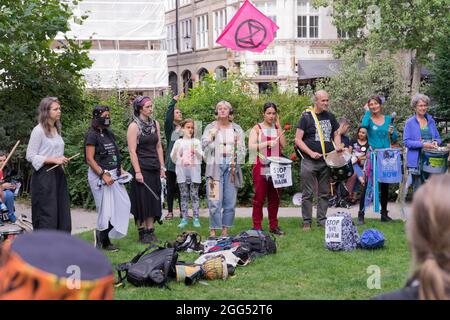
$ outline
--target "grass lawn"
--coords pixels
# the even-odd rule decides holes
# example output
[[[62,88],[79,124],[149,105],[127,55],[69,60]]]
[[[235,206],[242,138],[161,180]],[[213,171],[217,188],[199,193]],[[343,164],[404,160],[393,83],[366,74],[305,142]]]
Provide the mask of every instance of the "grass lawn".
[[[172,279],[168,284],[171,290],[155,287],[137,288],[130,284],[115,290],[115,299],[144,299],[149,300],[164,299],[168,300],[211,299],[253,299],[258,300],[269,299],[273,300],[314,299],[369,299],[375,295],[402,287],[406,280],[409,268],[409,253],[404,228],[404,223],[400,221],[382,224],[379,220],[366,219],[366,224],[359,228],[360,234],[364,229],[377,228],[384,233],[386,240],[384,249],[371,251],[357,249],[351,252],[330,252],[324,246],[324,229],[315,227],[309,232],[302,232],[299,227],[300,218],[280,218],[280,225],[286,232],[286,236],[277,238],[277,253],[259,258],[246,266],[237,268],[234,276],[225,281],[208,281],[206,285],[199,283],[189,287]],[[118,252],[107,254],[113,264],[129,261],[136,254],[146,247],[137,242],[137,230],[131,222],[128,237],[114,242],[122,249]],[[157,236],[163,242],[173,240],[180,231],[177,227],[179,218],[157,226]],[[381,271],[381,289],[367,289],[367,280],[371,274],[367,273],[367,268],[372,265],[379,266]],[[236,218],[232,234],[251,228],[251,218]],[[208,234],[208,218],[202,218],[202,227],[199,232],[204,237]],[[194,261],[198,255],[194,254],[180,253],[179,260]],[[83,239],[93,242],[93,231],[80,234]],[[192,225],[184,230],[194,230]],[[264,227],[268,230],[267,219]]]

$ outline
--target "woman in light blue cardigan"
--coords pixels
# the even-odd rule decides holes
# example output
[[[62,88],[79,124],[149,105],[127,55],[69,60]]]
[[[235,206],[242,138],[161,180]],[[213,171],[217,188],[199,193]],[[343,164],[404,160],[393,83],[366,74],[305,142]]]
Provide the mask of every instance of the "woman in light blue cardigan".
[[[430,103],[430,99],[428,96],[421,94],[416,94],[411,101],[411,107],[415,110],[415,114],[407,120],[404,130],[404,143],[407,148],[407,165],[410,182],[413,186],[413,192],[415,192],[428,176],[420,170],[420,155],[423,148],[432,149],[437,148],[441,141],[434,119],[426,112]]]
[[[375,95],[370,97],[366,105],[365,106],[366,112],[362,120],[361,127],[367,128],[368,143],[373,150],[379,149],[390,148],[391,146],[391,142],[396,142],[398,138],[397,132],[393,124],[392,117],[388,115],[384,115],[382,112],[382,107],[383,103],[380,96]],[[392,220],[388,215],[388,209],[387,211],[389,183],[379,183],[381,194],[380,200],[381,206],[381,222],[387,222]],[[360,210],[358,213],[358,224],[364,224],[364,210]],[[365,201],[366,186],[361,193],[360,201]]]

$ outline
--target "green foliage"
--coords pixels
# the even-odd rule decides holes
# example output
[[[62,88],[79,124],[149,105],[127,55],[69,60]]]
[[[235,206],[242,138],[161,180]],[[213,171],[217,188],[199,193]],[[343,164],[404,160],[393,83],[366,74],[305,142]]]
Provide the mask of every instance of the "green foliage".
[[[280,227],[287,233],[284,237],[277,237],[277,253],[259,258],[244,267],[238,266],[233,276],[226,280],[204,281],[208,284],[197,283],[189,287],[172,279],[168,284],[171,290],[154,287],[138,288],[126,282],[126,286],[115,289],[114,299],[123,300],[198,300],[247,300],[275,300],[318,299],[344,300],[369,299],[379,294],[402,288],[408,275],[410,257],[403,222],[397,221],[387,224],[378,220],[366,219],[366,225],[358,227],[360,233],[367,228],[378,228],[385,236],[386,240],[385,248],[378,250],[363,250],[359,249],[349,252],[329,252],[324,246],[324,230],[315,227],[309,232],[299,231],[299,218],[279,218]],[[106,253],[113,265],[129,261],[146,247],[137,241],[138,237],[135,225],[130,225],[128,236],[115,242],[120,248],[120,252]],[[176,235],[182,232],[177,226],[179,219],[173,219],[156,228],[157,235],[162,243],[174,240]],[[372,265],[379,266],[382,276],[380,290],[368,289],[367,282],[370,275],[367,268]],[[237,218],[230,232],[236,234],[252,227],[252,218]],[[199,255],[192,253],[180,252],[179,261],[194,262]],[[197,231],[205,238],[208,233],[208,218],[201,218],[202,227]],[[85,232],[80,236],[89,242],[93,242],[92,232]],[[267,218],[263,227],[267,230]]]
[[[400,134],[403,130],[403,124],[412,113],[409,107],[409,97],[403,92],[404,84],[396,71],[394,61],[388,56],[384,56],[374,55],[370,57],[366,66],[362,67],[357,56],[350,53],[344,56],[341,71],[338,75],[332,78],[323,80],[318,83],[318,88],[324,89],[330,94],[330,110],[338,117],[345,116],[351,123],[351,133],[354,134],[361,121],[365,111],[363,107],[366,103],[369,97],[375,94],[379,94],[387,98],[385,103],[383,113],[389,114],[395,111],[397,114],[396,124]]]
[[[400,49],[412,49],[417,50],[417,56],[422,63],[428,60],[427,56],[436,41],[447,34],[447,27],[450,21],[450,17],[448,9],[448,0],[422,0],[406,1],[376,0],[365,1],[355,0],[314,0],[315,5],[330,6],[334,24],[341,30],[357,35],[341,42],[335,48],[341,53],[358,48],[363,53],[369,48],[387,49],[394,53]]]
[[[86,56],[90,43],[79,44],[73,40],[65,39],[65,45],[58,51],[52,50],[51,45],[58,32],[64,33],[69,30],[68,20],[72,17],[72,13],[67,3],[57,0],[25,0],[21,1],[13,0],[3,0],[0,5],[0,110],[0,148],[9,150],[16,140],[20,139],[22,143],[13,160],[16,166],[27,167],[25,159],[25,145],[28,140],[31,129],[36,125],[37,107],[41,99],[46,96],[55,96],[59,98],[62,104],[63,114],[63,124],[76,120],[78,115],[85,105],[84,86],[81,70],[90,66],[93,62]],[[25,180],[27,175],[24,171]]]
[[[449,5],[448,0],[422,0],[402,1],[380,0],[313,0],[315,6],[329,6],[332,17],[332,23],[339,29],[347,32],[351,35],[349,39],[342,39],[333,49],[334,54],[338,57],[349,51],[356,51],[360,56],[364,56],[368,50],[381,52],[386,50],[395,54],[401,50],[409,50],[413,57],[411,61],[413,66],[408,85],[411,85],[411,93],[420,87],[420,66],[427,63],[430,59],[430,54],[435,43],[440,39],[448,36],[448,28],[450,21]]]
[[[291,129],[285,133],[288,143],[283,153],[288,157],[294,152],[295,127],[302,113],[306,106],[311,104],[310,98],[293,93],[287,92],[282,93],[275,89],[269,93],[257,96],[254,95],[250,88],[250,84],[242,78],[231,75],[225,80],[216,80],[209,75],[204,78],[202,84],[190,90],[187,97],[180,98],[177,105],[183,111],[183,118],[191,118],[197,121],[201,121],[202,128],[196,128],[201,134],[206,125],[215,120],[214,115],[215,106],[219,101],[224,100],[229,101],[235,110],[235,114],[234,121],[242,127],[248,139],[249,132],[257,123],[263,121],[262,108],[265,102],[270,101],[274,102],[277,106],[281,125],[291,124]],[[242,204],[250,204],[253,190],[253,183],[251,171],[252,165],[248,161],[243,165],[244,185],[238,196],[238,201]],[[164,114],[169,100],[165,100],[164,103],[156,104],[155,112],[157,117],[163,127],[163,119],[157,116]],[[284,194],[287,196],[295,192],[298,187],[298,183],[294,183],[293,187],[283,190]],[[298,162],[293,164],[293,179],[298,178]]]
[[[429,92],[433,98],[436,105],[433,110],[437,116],[444,118],[450,118],[450,93],[449,89],[450,77],[450,37],[448,36],[438,41],[433,51],[435,53],[435,57],[431,65],[432,75],[431,83],[429,88]]]

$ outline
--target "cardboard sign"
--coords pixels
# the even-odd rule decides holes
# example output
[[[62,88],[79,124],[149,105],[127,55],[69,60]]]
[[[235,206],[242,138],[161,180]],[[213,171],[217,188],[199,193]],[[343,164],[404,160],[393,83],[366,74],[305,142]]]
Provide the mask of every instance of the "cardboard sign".
[[[328,242],[334,242],[341,243],[342,241],[342,222],[344,217],[330,217],[326,219],[325,232],[325,241]]]
[[[211,179],[208,179],[208,200],[215,201],[216,201],[220,200],[219,189],[219,181]]]
[[[279,188],[292,186],[292,182],[291,165],[287,164],[280,164],[272,162],[270,164],[270,171],[274,188]]]

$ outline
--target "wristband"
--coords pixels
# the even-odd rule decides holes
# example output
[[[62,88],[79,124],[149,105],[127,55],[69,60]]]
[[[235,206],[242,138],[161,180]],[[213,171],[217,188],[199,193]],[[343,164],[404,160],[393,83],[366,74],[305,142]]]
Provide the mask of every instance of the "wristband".
[[[104,169],[101,169],[101,171],[98,175],[101,179],[104,173],[105,173]]]

